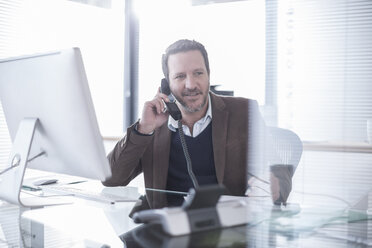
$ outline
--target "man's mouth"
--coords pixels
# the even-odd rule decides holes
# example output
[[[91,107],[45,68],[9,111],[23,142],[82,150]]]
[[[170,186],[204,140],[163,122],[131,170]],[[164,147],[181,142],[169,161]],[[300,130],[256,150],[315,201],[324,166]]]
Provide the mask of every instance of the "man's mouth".
[[[186,92],[181,95],[184,97],[191,97],[196,96],[202,94],[202,93],[198,91],[196,92]]]

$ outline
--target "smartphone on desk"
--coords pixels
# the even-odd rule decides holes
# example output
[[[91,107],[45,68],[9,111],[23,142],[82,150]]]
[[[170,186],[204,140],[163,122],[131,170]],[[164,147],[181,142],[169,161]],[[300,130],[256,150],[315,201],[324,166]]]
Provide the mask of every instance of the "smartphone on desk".
[[[181,112],[176,103],[176,99],[174,97],[171,93],[168,80],[164,78],[161,81],[161,93],[167,95],[170,102],[164,102],[170,115],[171,115],[173,119],[177,121],[182,119],[182,115]]]

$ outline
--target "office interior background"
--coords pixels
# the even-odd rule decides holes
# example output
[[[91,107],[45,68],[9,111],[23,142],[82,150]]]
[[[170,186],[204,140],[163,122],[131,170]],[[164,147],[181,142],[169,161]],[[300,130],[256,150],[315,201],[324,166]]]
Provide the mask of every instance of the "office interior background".
[[[218,89],[233,91],[234,95],[256,99],[267,124],[292,130],[298,134],[304,143],[304,151],[294,177],[294,186],[290,197],[296,198],[296,192],[322,195],[341,199],[350,203],[372,188],[372,145],[368,143],[367,120],[372,118],[372,2],[368,0],[255,0],[238,1],[218,0],[56,0],[0,0],[0,58],[10,57],[77,46],[81,48],[90,87],[101,132],[108,152],[114,142],[124,135],[127,126],[137,120],[140,115],[143,103],[155,95],[162,77],[161,56],[167,46],[174,41],[183,38],[194,39],[204,44],[209,54],[212,85],[220,85]],[[5,166],[11,146],[4,116],[0,107],[0,169]]]

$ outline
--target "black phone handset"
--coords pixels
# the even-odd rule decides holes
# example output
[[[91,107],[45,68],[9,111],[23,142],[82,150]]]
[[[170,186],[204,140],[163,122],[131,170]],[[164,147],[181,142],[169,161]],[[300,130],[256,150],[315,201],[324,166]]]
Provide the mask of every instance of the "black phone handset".
[[[171,115],[173,119],[177,121],[182,119],[182,115],[181,112],[176,103],[176,101],[174,97],[171,93],[168,81],[167,79],[163,78],[161,81],[161,93],[162,93],[168,96],[170,102],[164,102],[170,115]]]

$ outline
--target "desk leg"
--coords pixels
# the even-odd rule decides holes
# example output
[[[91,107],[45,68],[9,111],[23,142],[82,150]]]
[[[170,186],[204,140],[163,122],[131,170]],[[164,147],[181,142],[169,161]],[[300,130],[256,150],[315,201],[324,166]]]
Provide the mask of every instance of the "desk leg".
[[[44,225],[33,221],[31,221],[31,247],[38,247],[43,248],[44,246]]]

